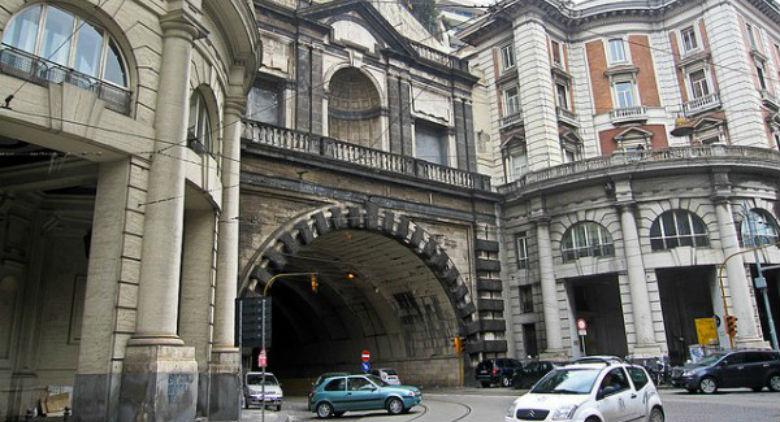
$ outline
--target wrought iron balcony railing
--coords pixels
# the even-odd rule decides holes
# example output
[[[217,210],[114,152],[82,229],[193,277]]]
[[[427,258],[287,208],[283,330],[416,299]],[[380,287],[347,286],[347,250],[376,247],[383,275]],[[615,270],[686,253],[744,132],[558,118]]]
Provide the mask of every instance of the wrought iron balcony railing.
[[[38,85],[45,86],[50,83],[67,83],[96,93],[98,97],[104,101],[109,109],[125,114],[130,113],[131,92],[125,89],[45,59],[4,44],[0,44],[0,72],[11,75]]]
[[[721,107],[721,101],[717,92],[712,94],[706,95],[689,101],[683,104],[683,110],[686,116],[690,116],[707,111]]]
[[[642,106],[637,107],[629,107],[613,109],[610,113],[610,119],[612,123],[628,122],[630,121],[647,120],[647,112],[646,108]]]
[[[350,163],[382,172],[404,175],[467,189],[490,190],[490,176],[483,175],[445,166],[414,158],[340,141],[330,138],[275,126],[251,120],[244,120],[243,138],[257,144],[318,156],[333,160]]]

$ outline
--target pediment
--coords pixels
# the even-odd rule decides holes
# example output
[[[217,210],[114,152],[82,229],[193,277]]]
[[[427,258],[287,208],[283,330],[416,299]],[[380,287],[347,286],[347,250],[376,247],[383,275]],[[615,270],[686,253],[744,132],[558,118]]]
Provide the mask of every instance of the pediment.
[[[626,139],[645,138],[649,138],[653,136],[652,132],[645,130],[639,127],[633,126],[635,127],[630,127],[625,130],[614,136],[614,140],[619,141]]]
[[[721,119],[709,117],[705,117],[696,121],[692,127],[696,130],[700,130],[720,126],[725,122]]]
[[[301,16],[333,27],[334,40],[336,40],[361,47],[373,51],[385,48],[414,57],[415,52],[410,45],[408,40],[399,33],[375,7],[365,0],[338,0],[307,8],[299,12]],[[374,45],[374,50],[370,47]]]

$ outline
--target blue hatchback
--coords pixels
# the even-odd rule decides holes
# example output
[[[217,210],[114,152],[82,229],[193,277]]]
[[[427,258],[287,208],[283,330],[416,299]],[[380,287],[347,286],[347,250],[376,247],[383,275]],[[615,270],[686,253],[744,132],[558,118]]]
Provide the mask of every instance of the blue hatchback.
[[[315,412],[319,418],[324,418],[343,415],[346,411],[386,410],[391,414],[407,413],[412,407],[420,404],[422,400],[422,394],[418,388],[409,386],[392,386],[384,382],[378,377],[370,375],[331,376],[317,385],[309,398],[308,409]]]

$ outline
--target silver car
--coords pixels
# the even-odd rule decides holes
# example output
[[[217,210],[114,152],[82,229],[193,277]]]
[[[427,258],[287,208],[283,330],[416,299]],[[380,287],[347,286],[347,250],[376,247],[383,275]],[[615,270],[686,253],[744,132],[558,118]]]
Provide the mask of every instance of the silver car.
[[[244,397],[244,405],[246,409],[253,405],[271,407],[275,406],[277,411],[281,410],[283,399],[283,392],[279,383],[275,376],[269,372],[265,372],[265,382],[263,382],[263,372],[247,372],[244,377],[244,383],[243,387]]]

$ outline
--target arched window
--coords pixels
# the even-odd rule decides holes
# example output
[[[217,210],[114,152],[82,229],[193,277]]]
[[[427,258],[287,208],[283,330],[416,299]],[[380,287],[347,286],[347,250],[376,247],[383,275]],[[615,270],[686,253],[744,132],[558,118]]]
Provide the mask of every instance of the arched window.
[[[614,246],[613,241],[609,233],[604,227],[597,223],[593,222],[583,222],[575,225],[568,229],[564,235],[561,245],[563,261],[571,261],[583,257],[591,256],[595,257],[614,256]]]
[[[196,90],[192,95],[190,99],[189,119],[188,130],[188,146],[199,153],[207,152],[214,153],[213,148],[211,124],[211,118],[205,98],[200,90]]]
[[[779,232],[777,224],[774,218],[766,211],[762,209],[752,209],[743,221],[741,225],[741,236],[744,246],[748,246],[769,245],[777,243],[779,239],[778,232]]]
[[[76,71],[86,76],[99,79],[121,87],[128,87],[126,67],[116,43],[108,34],[106,30],[65,10],[46,4],[39,4],[27,8],[16,14],[7,26],[2,39],[3,48],[31,54],[45,67],[40,70],[50,71],[48,64],[56,64]]]
[[[650,230],[650,238],[652,250],[661,250],[674,248],[680,246],[704,247],[709,246],[709,242],[706,227],[703,221],[697,215],[685,210],[673,210],[664,212],[653,223]]]

